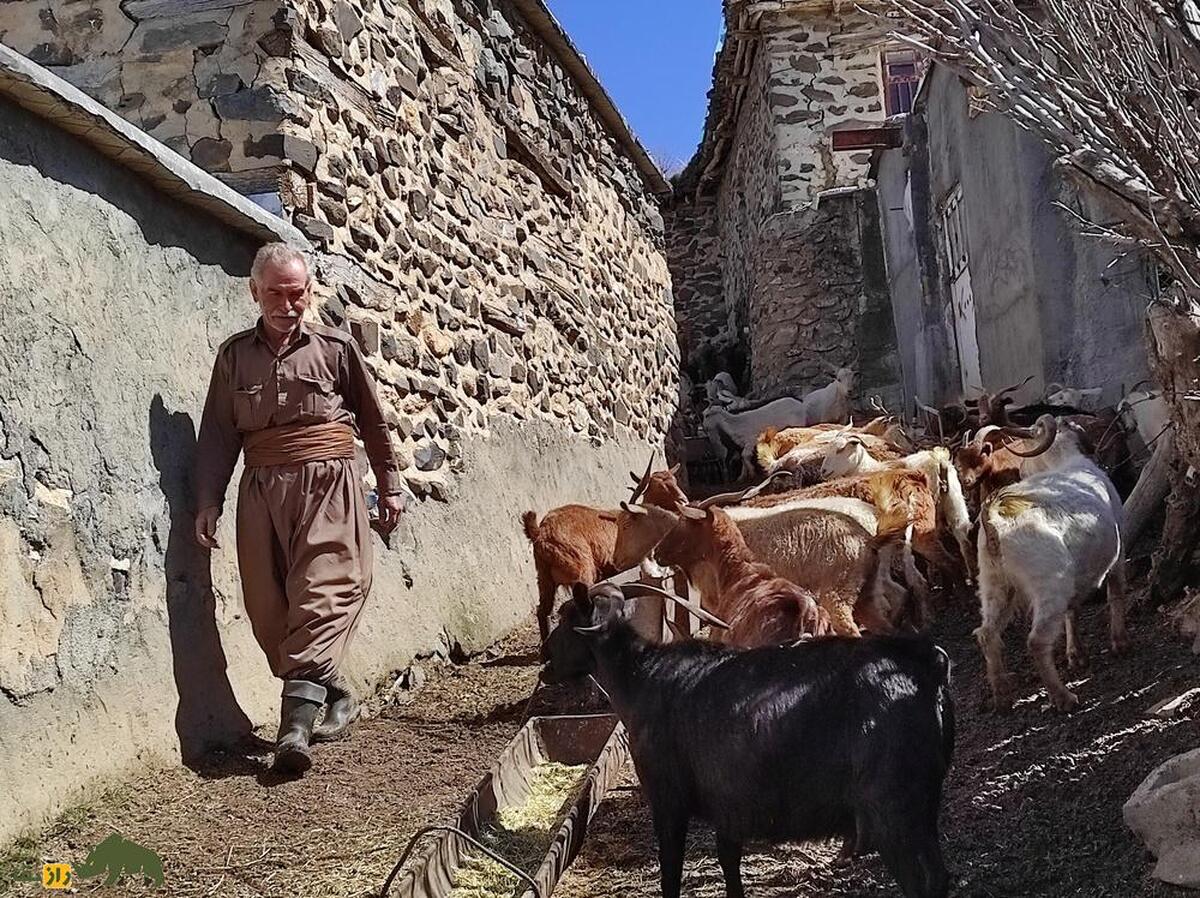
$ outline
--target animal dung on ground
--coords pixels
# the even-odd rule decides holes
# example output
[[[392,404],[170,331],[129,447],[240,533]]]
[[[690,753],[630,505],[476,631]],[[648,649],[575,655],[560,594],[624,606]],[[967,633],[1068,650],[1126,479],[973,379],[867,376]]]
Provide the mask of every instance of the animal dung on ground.
[[[545,762],[534,768],[529,780],[530,792],[521,804],[499,808],[495,820],[481,832],[481,842],[514,865],[532,875],[544,859],[552,838],[572,804],[588,770],[588,765],[566,765],[555,762]],[[455,886],[448,898],[510,898],[525,886],[521,881],[501,864],[478,852],[470,852],[455,874]]]

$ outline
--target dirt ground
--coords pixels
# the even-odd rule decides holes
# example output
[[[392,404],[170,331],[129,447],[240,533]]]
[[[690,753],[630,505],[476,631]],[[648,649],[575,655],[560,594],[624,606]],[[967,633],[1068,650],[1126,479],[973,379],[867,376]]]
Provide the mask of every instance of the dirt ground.
[[[159,852],[167,871],[166,893],[181,898],[366,898],[376,892],[410,835],[425,823],[446,822],[527,715],[579,710],[579,692],[538,693],[530,706],[537,671],[533,629],[526,629],[472,663],[429,668],[429,681],[410,704],[378,707],[347,742],[319,747],[316,768],[301,781],[280,781],[268,772],[268,745],[213,756],[200,770],[158,770],[66,815],[44,833],[0,851],[0,872],[51,860],[79,860],[112,831]],[[954,659],[959,725],[955,764],[949,779],[943,829],[957,896],[1069,896],[1147,898],[1179,894],[1149,880],[1150,859],[1121,823],[1121,805],[1155,764],[1200,743],[1195,710],[1167,721],[1146,718],[1145,709],[1198,684],[1200,664],[1183,641],[1149,612],[1133,619],[1135,646],[1130,655],[1113,660],[1106,651],[1103,608],[1092,605],[1081,617],[1093,662],[1092,676],[1074,683],[1083,706],[1068,718],[1045,711],[1014,627],[1008,656],[1027,694],[1011,715],[994,716],[979,709],[983,691],[981,663],[971,635],[974,614],[966,609],[944,614],[934,633]],[[556,893],[567,898],[658,895],[658,872],[648,815],[631,772],[609,796],[592,827],[583,853]],[[876,857],[861,858],[849,871],[832,869],[833,845],[755,847],[743,862],[747,891],[758,898],[790,896],[895,896],[899,893]],[[724,895],[709,835],[696,827],[685,872],[685,892],[698,897]],[[145,895],[151,890],[128,882],[109,890],[90,882],[80,892],[110,895]],[[19,896],[45,895],[40,886],[8,884],[7,893]]]
[[[934,629],[939,642],[952,655],[958,728],[955,762],[947,782],[943,829],[946,856],[956,898],[1067,898],[1162,898],[1182,894],[1149,878],[1151,858],[1123,825],[1120,807],[1155,765],[1200,744],[1196,710],[1168,721],[1146,718],[1145,711],[1160,699],[1174,696],[1200,683],[1200,663],[1183,640],[1148,613],[1132,620],[1135,645],[1130,654],[1113,660],[1107,649],[1106,611],[1093,605],[1080,618],[1092,658],[1091,676],[1071,683],[1081,700],[1080,710],[1067,717],[1048,711],[1019,640],[1019,626],[1013,626],[1007,656],[1012,670],[1021,678],[1025,696],[1010,715],[997,716],[980,708],[985,686],[982,663],[971,633],[978,611],[945,614]],[[611,793],[592,826],[583,852],[555,894],[564,898],[597,898],[604,895],[658,895],[658,876],[654,835],[634,778],[628,776],[623,788]],[[859,859],[849,871],[830,866],[839,845],[831,844],[756,848],[742,861],[746,892],[756,898],[899,896],[899,891],[877,856]],[[684,893],[705,898],[725,895],[710,833],[695,828],[685,868]]]

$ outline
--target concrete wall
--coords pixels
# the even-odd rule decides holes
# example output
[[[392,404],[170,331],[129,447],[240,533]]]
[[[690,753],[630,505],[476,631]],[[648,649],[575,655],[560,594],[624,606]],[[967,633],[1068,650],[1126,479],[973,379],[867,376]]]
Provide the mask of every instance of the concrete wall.
[[[1104,389],[1104,400],[1112,402],[1147,373],[1141,330],[1145,305],[1153,289],[1152,268],[1138,255],[1120,259],[1112,247],[1080,235],[1078,223],[1054,204],[1062,203],[1087,216],[1094,213],[1088,201],[1055,176],[1051,158],[1038,141],[995,112],[971,116],[966,88],[948,69],[934,69],[908,131],[908,147],[886,152],[880,164],[880,206],[888,227],[888,264],[908,390],[929,402],[957,398],[959,377],[938,360],[954,354],[939,216],[942,203],[957,183],[962,186],[983,385],[995,389],[1035,376],[1018,398],[1033,399],[1052,381]],[[903,212],[905,172],[913,178],[914,225],[910,227]]]
[[[153,758],[186,760],[214,742],[234,738],[277,714],[278,691],[244,619],[234,564],[231,514],[222,524],[222,548],[210,558],[193,545],[189,473],[203,395],[215,350],[226,336],[254,320],[245,283],[253,242],[159,193],[85,144],[0,98],[0,771],[0,840],[37,823],[91,788]],[[649,447],[620,427],[601,447],[564,423],[492,417],[485,432],[462,439],[461,472],[436,497],[410,510],[390,549],[379,543],[374,591],[349,663],[360,686],[406,665],[414,655],[456,643],[477,649],[528,616],[534,600],[533,571],[517,514],[574,500],[613,503],[622,495],[627,469],[644,463]]]

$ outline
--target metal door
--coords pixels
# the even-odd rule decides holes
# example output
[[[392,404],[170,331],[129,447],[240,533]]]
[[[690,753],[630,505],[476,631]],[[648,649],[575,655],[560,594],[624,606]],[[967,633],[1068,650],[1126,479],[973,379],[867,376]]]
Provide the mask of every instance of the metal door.
[[[953,316],[953,321],[962,386],[965,395],[983,390],[976,322],[975,307],[971,284],[968,246],[964,221],[962,188],[960,184],[955,187],[946,201],[942,213],[942,230],[948,267]]]

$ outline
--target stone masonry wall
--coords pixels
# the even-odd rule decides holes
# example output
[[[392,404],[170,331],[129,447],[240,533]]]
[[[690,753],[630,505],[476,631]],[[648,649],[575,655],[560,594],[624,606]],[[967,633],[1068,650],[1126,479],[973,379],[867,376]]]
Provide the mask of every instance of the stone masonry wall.
[[[299,105],[283,91],[287,32],[278,31],[281,0],[13,0],[0,6],[0,41],[59,75],[195,163],[245,193],[277,193],[282,166],[281,125],[289,116],[300,116]]]
[[[681,368],[694,383],[703,383],[725,368],[725,350],[738,342],[724,300],[721,261],[715,202],[710,198],[689,196],[681,196],[666,212],[667,254],[673,282]]]
[[[483,427],[492,412],[557,420],[599,439],[612,435],[619,424],[640,433],[663,433],[677,402],[677,350],[660,214],[637,169],[594,115],[575,84],[508,2],[406,4],[367,0],[358,6],[314,2],[300,6],[290,80],[310,117],[309,127],[290,126],[313,145],[314,164],[285,200],[296,211],[295,222],[342,264],[352,263],[358,274],[341,277],[338,295],[325,308],[331,319],[349,318],[401,413],[396,428],[424,468],[443,451],[454,454],[457,433]]]
[[[880,394],[884,402],[897,407],[901,397],[899,365],[886,280],[882,276],[878,223],[872,191],[825,199],[817,210],[785,211],[769,218],[763,229],[750,304],[750,340],[755,389],[764,394],[791,392],[798,394],[829,382],[831,370],[845,365],[858,372],[860,395]],[[880,263],[880,271],[870,271],[875,259]]]
[[[841,128],[860,127],[881,121],[885,116],[882,94],[881,53],[885,42],[878,22],[849,4],[836,17],[829,15],[799,18],[783,16],[767,24],[762,51],[769,59],[771,75],[767,94],[773,119],[778,158],[778,176],[784,205],[806,207],[821,190],[857,185],[864,181],[870,160],[870,153],[832,153],[830,134]]]
[[[736,336],[753,351],[746,333],[755,274],[755,255],[761,244],[761,228],[768,217],[780,208],[781,197],[775,134],[767,98],[770,74],[768,57],[761,52],[751,73],[748,90],[742,106],[734,140],[725,163],[725,174],[717,194],[717,231],[720,241],[724,300]],[[756,380],[746,385],[755,392],[761,388]],[[748,380],[747,372],[732,372],[735,377]]]
[[[279,205],[317,245],[324,320],[354,332],[379,378],[410,487],[418,497],[444,498],[449,467],[460,467],[465,439],[486,432],[494,416],[547,420],[597,440],[612,439],[621,427],[643,435],[665,433],[678,403],[678,352],[660,212],[640,172],[594,111],[573,78],[508,0],[192,0],[19,0],[0,5],[0,38],[54,66],[54,70],[242,190],[276,194]]]

